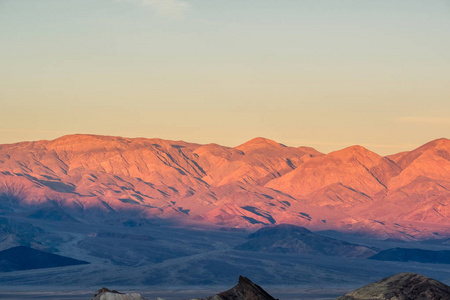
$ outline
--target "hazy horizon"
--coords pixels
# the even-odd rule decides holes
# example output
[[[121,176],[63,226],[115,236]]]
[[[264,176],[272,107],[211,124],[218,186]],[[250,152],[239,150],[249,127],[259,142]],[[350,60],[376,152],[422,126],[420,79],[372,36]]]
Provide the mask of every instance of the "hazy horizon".
[[[371,149],[376,148],[382,148],[378,145],[358,145],[360,144],[346,145],[342,144],[340,148],[333,149],[328,152],[324,152],[317,148],[306,144],[300,145],[287,145],[279,141],[271,139],[264,137],[255,137],[248,140],[242,142],[236,145],[225,145],[212,142],[200,143],[198,142],[180,139],[181,140],[172,140],[175,141],[179,141],[188,143],[204,145],[211,144],[215,144],[226,147],[235,148],[240,146],[255,139],[259,139],[260,138],[274,141],[288,147],[309,147],[319,151],[324,154],[328,154],[332,152],[342,150],[349,147],[356,146],[362,146],[367,149],[382,156],[384,155],[387,156],[397,154],[403,152],[411,151],[433,141],[443,139],[447,139],[446,137],[442,137],[434,139],[418,145],[402,145],[405,149],[401,151],[390,153],[379,153]],[[104,135],[100,134],[82,133],[78,133],[70,134],[71,133],[53,138],[34,140],[25,140],[16,142],[6,143],[2,143],[5,145],[26,142],[31,142],[50,141],[58,139],[67,136],[88,135],[97,136],[116,137],[130,139],[159,139],[163,140],[172,141],[171,140],[158,137],[148,137],[138,136],[134,137],[124,136]],[[408,146],[411,148],[406,148]]]

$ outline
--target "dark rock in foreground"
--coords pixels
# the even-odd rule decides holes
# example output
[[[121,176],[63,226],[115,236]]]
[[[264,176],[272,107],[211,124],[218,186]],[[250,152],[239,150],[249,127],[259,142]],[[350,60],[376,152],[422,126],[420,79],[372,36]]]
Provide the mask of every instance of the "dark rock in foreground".
[[[213,296],[205,298],[201,298],[191,299],[192,300],[277,300],[271,296],[259,286],[255,284],[250,280],[246,277],[240,276],[238,284],[229,290],[225,291]],[[114,290],[110,290],[106,288],[102,288],[97,292],[91,300],[147,300],[139,294],[135,293],[130,294],[126,294],[120,293]]]
[[[450,251],[446,250],[442,250],[438,251],[418,249],[396,248],[384,250],[373,256],[368,259],[387,261],[396,261],[407,262],[409,261],[425,263],[433,263],[450,264]]]
[[[59,267],[75,265],[88,264],[88,262],[79,260],[50,253],[23,246],[17,246],[6,250],[0,251],[0,271],[3,272],[34,269]]]
[[[247,278],[240,275],[238,284],[229,290],[225,291],[213,296],[206,298],[202,298],[198,300],[276,300],[260,287]]]
[[[270,227],[265,227],[248,236],[249,241],[234,248],[240,250],[264,252],[283,253],[289,253],[333,256],[356,257],[366,257],[373,256],[376,252],[370,248],[323,236],[314,233],[303,227],[286,224]]]
[[[346,294],[335,300],[450,300],[450,287],[440,282],[422,275],[414,273],[400,273],[370,284]],[[190,300],[277,300],[270,295],[259,286],[255,284],[246,277],[240,276],[238,284],[230,289],[213,296],[204,298],[196,298]],[[124,294],[103,288],[90,300],[146,300],[139,294]]]
[[[450,287],[440,282],[422,275],[414,273],[400,273],[370,284],[358,289],[336,299],[339,300],[420,300],[446,300],[450,299]]]

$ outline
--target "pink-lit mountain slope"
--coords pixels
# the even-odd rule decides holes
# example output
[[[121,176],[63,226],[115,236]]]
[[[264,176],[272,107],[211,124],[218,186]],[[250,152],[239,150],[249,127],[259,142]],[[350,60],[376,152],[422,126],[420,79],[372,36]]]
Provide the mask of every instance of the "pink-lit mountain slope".
[[[389,159],[380,156],[360,146],[352,146],[306,162],[288,174],[278,179],[273,180],[265,186],[284,191],[297,198],[306,199],[310,202],[321,206],[328,205],[333,205],[353,206],[362,203],[370,202],[375,197],[386,192],[388,183],[390,179],[396,176],[401,172],[401,168]]]
[[[243,227],[285,223],[297,224],[313,229],[329,229],[358,232],[382,237],[407,238],[421,238],[438,235],[450,235],[450,141],[446,139],[435,140],[412,151],[382,157],[360,146],[353,146],[325,155],[309,147],[287,147],[272,140],[257,138],[233,148],[212,144],[205,145],[157,139],[132,139],[117,137],[86,135],[70,135],[51,141],[25,142],[0,146],[0,209],[14,211],[58,206],[71,215],[81,219],[87,215],[106,216],[113,214],[128,214],[138,217],[172,218],[181,221]]]

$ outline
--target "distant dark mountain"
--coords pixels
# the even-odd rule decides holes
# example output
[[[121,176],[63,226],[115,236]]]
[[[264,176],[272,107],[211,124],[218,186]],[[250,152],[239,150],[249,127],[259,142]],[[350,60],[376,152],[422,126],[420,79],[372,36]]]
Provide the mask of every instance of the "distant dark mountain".
[[[247,237],[249,241],[234,248],[239,250],[263,252],[284,253],[292,253],[303,254],[354,257],[369,257],[375,254],[375,251],[365,246],[358,245],[335,239],[322,236],[314,233],[303,227],[285,224],[275,226],[262,228]]]
[[[430,244],[439,245],[450,245],[450,240],[449,238],[437,239],[433,238],[435,239],[423,240],[422,242]]]
[[[206,298],[200,300],[276,300],[259,286],[255,284],[249,279],[243,276],[239,276],[239,281],[237,285],[230,289],[213,296]]]
[[[73,265],[88,264],[88,262],[74,259],[38,250],[23,246],[17,246],[6,250],[0,251],[0,271],[4,272],[22,270],[26,270],[44,268],[48,268],[68,266]]]
[[[337,300],[370,300],[376,300],[374,299],[385,300],[397,299],[406,300],[446,300],[450,299],[450,287],[440,282],[422,275],[414,273],[400,273],[370,284],[339,297]]]
[[[6,249],[19,244],[24,245],[42,244],[42,238],[45,234],[45,231],[29,222],[19,221],[3,217],[0,217],[0,235],[1,249]]]
[[[435,251],[431,250],[416,249],[402,248],[394,248],[390,249],[384,250],[373,256],[368,258],[370,259],[384,261],[396,261],[407,262],[409,261],[425,263],[431,263],[450,264],[450,251],[448,250]]]

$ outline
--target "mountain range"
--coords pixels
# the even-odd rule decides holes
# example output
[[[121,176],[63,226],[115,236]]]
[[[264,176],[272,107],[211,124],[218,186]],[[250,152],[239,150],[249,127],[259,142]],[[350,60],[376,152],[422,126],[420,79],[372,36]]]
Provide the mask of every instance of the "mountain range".
[[[418,239],[450,236],[450,140],[445,138],[434,140],[416,149],[387,156],[381,156],[360,146],[353,146],[326,154],[309,147],[289,147],[268,139],[256,138],[236,147],[228,147],[215,144],[200,144],[158,139],[132,138],[91,135],[68,135],[51,141],[47,140],[0,145],[0,212],[26,215],[35,218],[64,220],[75,222],[84,218],[107,218],[120,215],[142,220],[155,218],[173,220],[180,223],[192,223],[225,227],[255,227],[285,223],[295,224],[315,230],[335,230],[385,238],[404,239]]]

